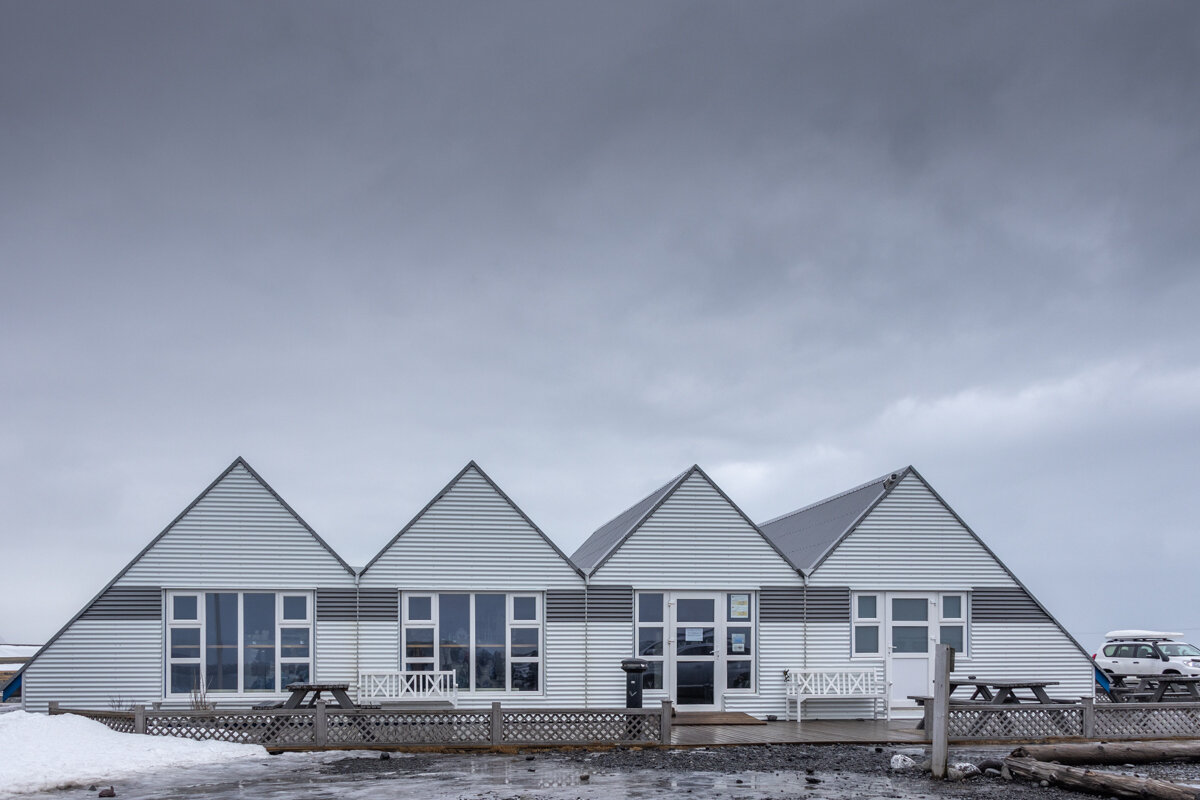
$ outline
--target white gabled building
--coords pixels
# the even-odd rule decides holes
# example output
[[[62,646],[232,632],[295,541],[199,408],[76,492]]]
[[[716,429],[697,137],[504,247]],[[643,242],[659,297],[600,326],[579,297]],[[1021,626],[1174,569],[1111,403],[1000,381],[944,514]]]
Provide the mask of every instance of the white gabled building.
[[[496,700],[512,706],[582,706],[585,699],[583,581],[580,571],[503,491],[472,461],[409,522],[360,573],[360,593],[381,611],[362,621],[360,648],[365,697],[382,701],[445,700],[447,687],[456,688],[458,707],[485,706]]]
[[[801,624],[804,647],[797,668],[835,670],[848,665],[884,667],[890,685],[892,715],[916,714],[916,704],[908,696],[932,694],[934,644],[940,641],[956,647],[956,676],[1059,681],[1049,692],[1063,699],[1094,696],[1093,664],[1088,654],[1028,591],[1015,576],[911,466],[759,525],[763,533],[807,575]],[[805,707],[811,716],[861,716],[870,710],[867,704],[812,701]]]
[[[342,681],[354,674],[354,607],[343,600],[354,595],[354,571],[239,457],[32,658],[18,676],[26,710],[45,711],[52,700],[65,706],[101,709],[159,702],[166,707],[188,707],[201,689],[208,700],[226,706],[243,706],[286,697],[283,687],[291,681]]]
[[[797,610],[801,599],[801,580],[797,570],[698,466],[693,466],[594,532],[572,557],[587,575],[588,703],[593,706],[621,706],[626,698],[620,660],[634,655],[650,662],[643,684],[647,703],[670,698],[681,711],[719,710],[742,711],[759,715],[782,713],[784,702],[783,672],[800,658],[802,638]]]

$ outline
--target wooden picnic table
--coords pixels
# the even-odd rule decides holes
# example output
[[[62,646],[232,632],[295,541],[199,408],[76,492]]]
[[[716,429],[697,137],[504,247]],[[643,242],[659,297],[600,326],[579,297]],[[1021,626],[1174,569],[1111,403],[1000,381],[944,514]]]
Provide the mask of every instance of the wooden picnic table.
[[[324,691],[331,694],[340,709],[352,709],[359,707],[349,697],[347,693],[350,684],[344,683],[293,683],[287,685],[286,689],[292,693],[285,701],[254,706],[255,709],[263,710],[270,709],[285,709],[314,708]],[[311,693],[312,697],[308,698]]]
[[[1200,702],[1200,676],[1166,675],[1127,675],[1112,674],[1112,692],[1119,701],[1126,702],[1142,701],[1147,702],[1165,702],[1168,694],[1181,695],[1170,699],[1180,699],[1185,702]],[[1136,686],[1130,687],[1126,679],[1138,679]]]
[[[972,692],[966,701],[998,705],[1025,702],[1032,702],[1050,704],[1057,702],[1049,697],[1046,691],[1047,686],[1058,685],[1059,681],[985,679],[981,680],[972,678],[966,680],[951,678],[949,682],[951,704],[955,702],[954,692],[961,687],[972,687]],[[1032,699],[1017,694],[1017,690],[1027,690],[1033,694]]]

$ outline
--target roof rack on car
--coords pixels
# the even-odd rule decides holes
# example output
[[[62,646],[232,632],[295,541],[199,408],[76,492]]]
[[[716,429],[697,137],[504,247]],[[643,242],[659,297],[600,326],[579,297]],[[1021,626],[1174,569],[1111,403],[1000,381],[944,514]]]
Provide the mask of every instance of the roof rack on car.
[[[1109,640],[1119,639],[1126,640],[1149,640],[1154,641],[1159,640],[1180,638],[1184,635],[1180,632],[1168,632],[1148,630],[1133,629],[1129,630],[1117,630],[1111,631],[1105,634],[1105,638]]]

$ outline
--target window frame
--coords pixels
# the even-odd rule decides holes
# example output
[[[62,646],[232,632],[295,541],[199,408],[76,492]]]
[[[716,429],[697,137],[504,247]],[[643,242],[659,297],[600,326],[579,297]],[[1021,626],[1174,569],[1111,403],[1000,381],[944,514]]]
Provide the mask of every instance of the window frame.
[[[441,671],[441,653],[439,599],[441,595],[468,595],[469,631],[470,644],[468,650],[468,685],[458,687],[458,691],[481,696],[545,696],[545,627],[544,596],[542,592],[528,591],[447,590],[443,591],[400,591],[399,669],[403,672]],[[477,674],[476,652],[477,642],[476,619],[476,598],[480,595],[503,595],[505,599],[504,651],[505,657],[505,684],[503,688],[476,688]],[[429,657],[408,657],[409,629],[433,629],[433,655]],[[533,629],[538,632],[537,656],[513,656],[512,633],[514,629]],[[537,664],[537,688],[533,690],[513,689],[513,664]],[[430,619],[414,619],[410,617],[409,598],[425,597],[430,599]],[[532,598],[534,602],[534,619],[515,620],[515,602],[516,598]],[[411,670],[410,665],[429,665],[429,669]]]
[[[887,593],[878,591],[852,592],[851,599],[851,621],[850,640],[851,658],[879,659],[884,657],[883,644],[884,619],[883,614],[887,601]],[[873,628],[876,632],[876,650],[862,652],[858,651],[857,630],[861,628]],[[871,617],[860,616],[860,598],[873,597],[875,601],[875,615]]]
[[[942,628],[950,626],[956,626],[962,628],[962,649],[955,652],[956,658],[970,658],[970,628],[968,621],[969,598],[966,591],[952,591],[950,592],[939,592],[937,605],[938,619],[938,632],[937,641],[942,644]],[[948,597],[958,597],[960,605],[959,610],[959,616],[953,617],[947,616],[945,605]]]
[[[288,693],[282,681],[284,665],[307,664],[310,683],[316,673],[314,593],[310,591],[267,589],[167,589],[164,616],[164,664],[162,697],[166,700],[189,698],[197,691],[223,698],[262,698]],[[206,597],[211,594],[231,594],[237,596],[237,690],[208,689],[206,648],[208,626]],[[269,594],[274,596],[274,689],[246,690],[245,595]],[[172,631],[183,629],[198,630],[200,654],[196,657],[175,657],[172,653]],[[282,632],[284,628],[303,629],[307,631],[308,657],[282,656]],[[185,691],[172,691],[172,668],[176,665],[197,665],[199,687]],[[302,620],[283,620],[284,596],[305,598],[306,619]],[[195,597],[196,619],[175,619],[175,597]]]

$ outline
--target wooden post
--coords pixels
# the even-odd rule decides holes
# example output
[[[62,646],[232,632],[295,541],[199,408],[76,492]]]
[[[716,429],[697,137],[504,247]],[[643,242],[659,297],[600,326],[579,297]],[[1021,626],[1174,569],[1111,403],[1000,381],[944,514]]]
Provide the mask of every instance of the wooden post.
[[[59,701],[50,701],[48,707],[48,715],[54,715],[59,714]]]
[[[490,718],[490,727],[491,733],[490,738],[492,747],[499,747],[503,742],[503,716],[501,708],[501,703],[498,701],[493,701],[491,705]]]
[[[319,747],[325,747],[328,743],[328,721],[326,711],[326,704],[324,700],[316,700],[314,712],[314,733],[315,745]]]
[[[947,773],[948,749],[949,674],[952,660],[952,648],[948,645],[940,644],[936,646],[933,708],[933,726],[930,732],[932,744],[932,757],[931,770],[934,779],[944,779]]]
[[[146,709],[144,705],[133,705],[134,734],[146,734]]]
[[[1095,707],[1094,698],[1090,697],[1085,697],[1081,699],[1081,716],[1082,728],[1081,735],[1086,738],[1095,738]]]
[[[669,699],[662,700],[660,730],[660,743],[666,747],[671,744],[672,710],[672,705]]]

